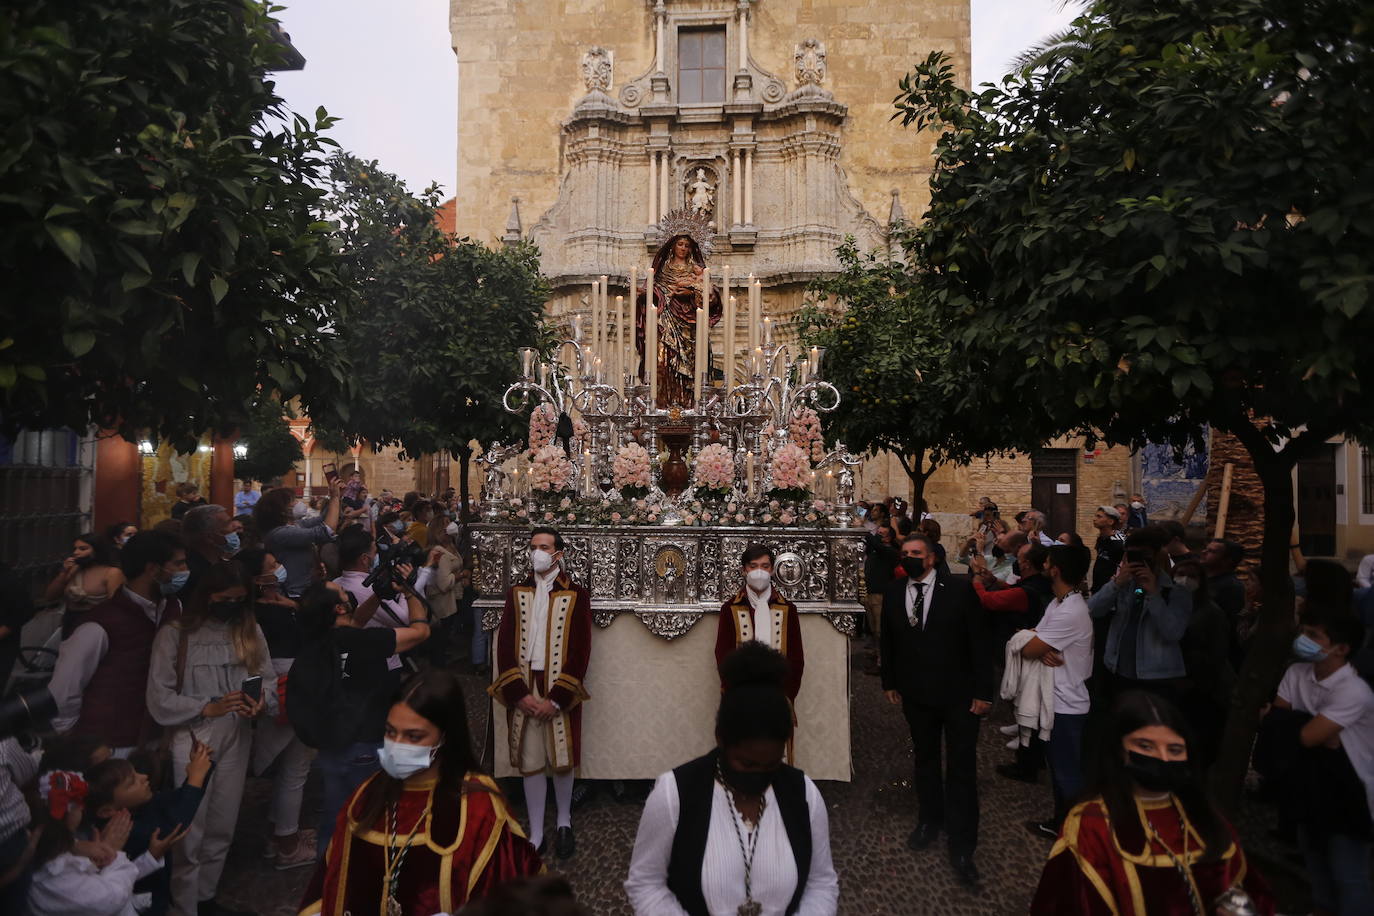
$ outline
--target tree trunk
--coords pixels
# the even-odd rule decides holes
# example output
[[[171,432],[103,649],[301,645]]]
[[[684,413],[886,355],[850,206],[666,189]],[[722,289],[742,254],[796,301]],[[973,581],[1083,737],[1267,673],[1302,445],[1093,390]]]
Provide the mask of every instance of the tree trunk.
[[[1239,802],[1262,706],[1271,700],[1288,654],[1294,628],[1294,590],[1289,571],[1289,544],[1294,522],[1292,470],[1297,456],[1292,453],[1294,442],[1278,454],[1254,428],[1236,433],[1250,453],[1264,488],[1263,538],[1259,571],[1262,590],[1262,609],[1233,693],[1216,763],[1209,778],[1214,799],[1228,815],[1235,815]]]
[[[459,474],[459,496],[461,509],[460,515],[463,522],[470,521],[477,516],[471,511],[469,503],[470,488],[469,477],[469,460],[473,451],[470,445],[464,445],[455,449],[450,449],[450,454],[457,457],[460,463]]]
[[[912,454],[910,463],[905,455],[899,455],[899,461],[909,477],[911,485],[911,517],[915,523],[920,521],[922,511],[926,511],[924,497],[925,484],[939,466],[933,463],[928,469],[923,468],[925,449],[919,449]]]

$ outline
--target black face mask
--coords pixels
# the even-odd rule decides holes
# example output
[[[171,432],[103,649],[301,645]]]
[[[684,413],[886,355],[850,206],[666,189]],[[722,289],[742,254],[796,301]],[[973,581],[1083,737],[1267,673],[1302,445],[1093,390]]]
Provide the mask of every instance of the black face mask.
[[[87,554],[87,555],[73,558],[75,565],[80,568],[89,568],[95,564],[95,556]]]
[[[733,769],[727,764],[722,757],[720,765],[722,778],[731,789],[743,795],[753,797],[762,796],[773,781],[775,773],[771,771],[741,771]]]
[[[902,569],[906,572],[907,576],[913,581],[923,579],[927,573],[924,560],[912,557],[903,557],[900,562]]]
[[[1192,771],[1188,761],[1168,761],[1131,751],[1127,755],[1126,771],[1140,787],[1153,792],[1174,792],[1190,784],[1192,780]]]
[[[1005,552],[1001,547],[993,546],[991,553],[995,558],[1000,560],[1005,557]]]
[[[245,604],[244,600],[233,600],[227,601],[211,602],[208,607],[209,615],[214,619],[225,622],[235,619],[241,612]]]

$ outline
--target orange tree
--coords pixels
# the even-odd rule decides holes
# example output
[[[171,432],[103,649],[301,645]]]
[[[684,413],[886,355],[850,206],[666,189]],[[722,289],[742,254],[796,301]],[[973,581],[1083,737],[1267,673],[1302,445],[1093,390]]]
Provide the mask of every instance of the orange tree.
[[[1292,475],[1296,462],[1334,436],[1367,434],[1374,425],[1371,286],[1374,282],[1374,54],[1374,8],[1361,0],[1100,0],[1077,21],[1075,36],[1036,68],[973,94],[957,86],[947,61],[934,54],[903,81],[897,106],[905,122],[939,130],[929,209],[910,250],[951,331],[955,357],[975,361],[991,372],[991,409],[1037,413],[1047,431],[1098,430],[1114,443],[1184,442],[1209,425],[1236,435],[1251,455],[1264,488],[1263,611],[1234,695],[1213,783],[1227,804],[1237,801],[1259,708],[1271,696],[1293,632],[1293,592],[1286,549],[1294,520]]]
[[[301,400],[307,409],[338,400],[346,378],[328,332],[347,300],[328,223],[322,222],[320,177],[331,142],[323,134],[333,121],[320,109],[313,119],[273,117],[284,112],[268,75],[286,55],[265,3],[242,0],[124,0],[120,2],[15,0],[0,15],[0,355],[0,413],[7,427],[114,427],[130,439],[147,432],[188,450],[207,429],[231,429],[243,422],[261,390]]]

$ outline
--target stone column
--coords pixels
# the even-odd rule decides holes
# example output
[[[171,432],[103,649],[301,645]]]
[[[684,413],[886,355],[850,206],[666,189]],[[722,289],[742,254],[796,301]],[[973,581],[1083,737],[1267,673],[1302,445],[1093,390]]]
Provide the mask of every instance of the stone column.
[[[663,151],[663,161],[660,174],[660,184],[659,189],[660,193],[659,214],[660,218],[670,210],[669,184],[671,179],[670,151]]]
[[[738,8],[739,62],[738,70],[748,70],[748,25],[749,15],[747,2],[741,1]]]
[[[745,168],[745,175],[743,192],[744,200],[744,225],[754,225],[753,208],[753,165],[754,157],[752,149],[746,149],[744,162]]]
[[[656,31],[656,66],[657,72],[664,72],[665,62],[666,12],[663,0],[658,0],[655,9]]]
[[[733,153],[733,164],[731,180],[732,184],[732,208],[731,217],[733,226],[741,225],[742,209],[742,182],[741,151],[737,148]]]
[[[656,210],[657,186],[658,182],[657,175],[658,151],[650,149],[648,153],[649,177],[647,191],[646,223],[651,226],[657,222]]]

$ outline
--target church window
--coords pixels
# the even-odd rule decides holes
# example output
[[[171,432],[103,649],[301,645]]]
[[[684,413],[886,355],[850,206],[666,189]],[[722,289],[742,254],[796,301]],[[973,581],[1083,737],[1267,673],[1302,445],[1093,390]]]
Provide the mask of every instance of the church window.
[[[726,51],[726,34],[724,29],[705,29],[701,30],[681,30],[678,35],[678,98],[681,103],[717,103],[725,101]]]

